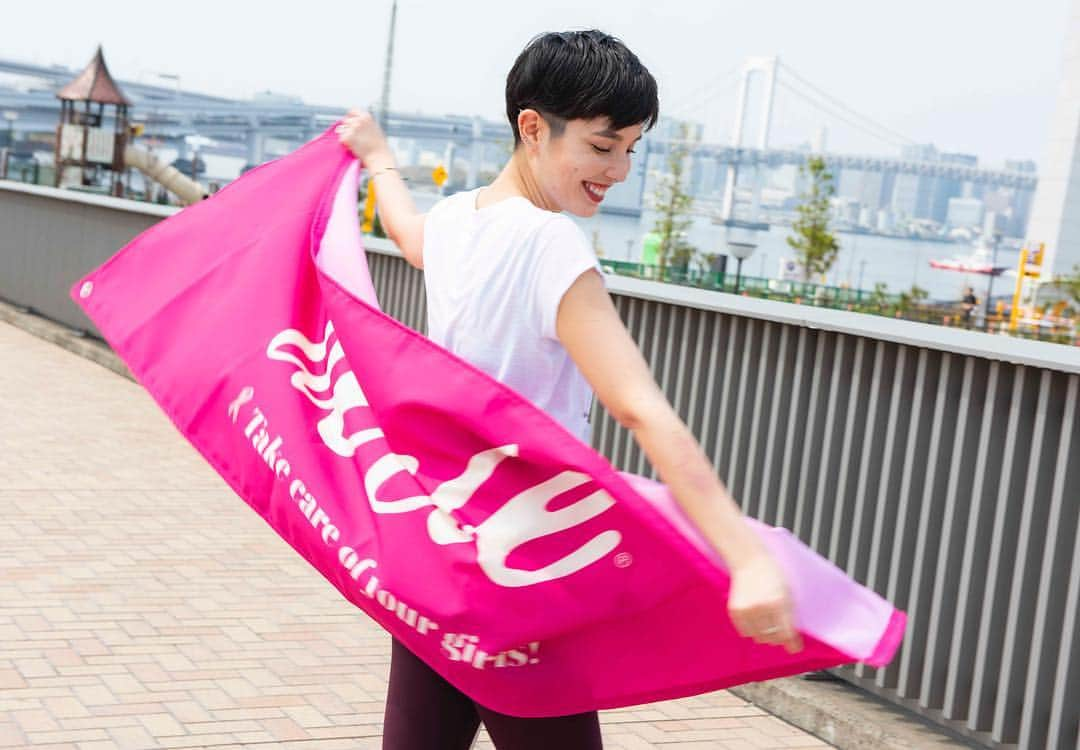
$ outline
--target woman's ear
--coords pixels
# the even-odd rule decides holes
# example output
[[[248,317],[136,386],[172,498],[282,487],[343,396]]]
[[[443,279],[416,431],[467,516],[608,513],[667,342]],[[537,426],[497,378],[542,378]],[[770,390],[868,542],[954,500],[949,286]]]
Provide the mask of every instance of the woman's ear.
[[[547,127],[547,124],[537,110],[527,108],[520,111],[518,115],[517,121],[519,133],[523,144],[527,147],[535,147],[541,139]]]

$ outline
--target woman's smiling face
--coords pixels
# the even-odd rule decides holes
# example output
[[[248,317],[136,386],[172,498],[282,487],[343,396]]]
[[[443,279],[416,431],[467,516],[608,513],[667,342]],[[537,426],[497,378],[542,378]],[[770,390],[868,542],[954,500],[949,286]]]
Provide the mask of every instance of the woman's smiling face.
[[[530,164],[546,209],[566,212],[587,218],[597,212],[607,190],[614,184],[626,180],[631,166],[631,153],[642,136],[643,126],[639,124],[613,130],[607,117],[562,121],[544,116],[535,128],[523,128],[532,138],[525,142]]]

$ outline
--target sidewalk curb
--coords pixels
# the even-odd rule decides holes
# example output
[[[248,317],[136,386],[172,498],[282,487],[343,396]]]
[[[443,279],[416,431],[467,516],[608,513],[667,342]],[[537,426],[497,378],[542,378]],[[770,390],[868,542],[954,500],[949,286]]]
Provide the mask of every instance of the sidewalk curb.
[[[974,740],[961,738],[889,702],[839,678],[835,681],[810,681],[795,677],[748,684],[730,688],[729,692],[752,703],[792,725],[810,733],[843,750],[919,750],[955,748],[982,748]]]
[[[17,307],[5,301],[0,301],[0,320],[57,345],[66,350],[100,365],[130,380],[134,380],[133,376],[119,357],[110,349],[106,343],[94,337],[43,317],[30,310]]]
[[[846,715],[827,696],[820,683],[812,686],[804,681],[791,678],[743,685],[728,689],[734,694],[782,718],[789,723],[812,734],[843,750],[900,750],[913,746],[903,743],[895,743],[879,728],[856,716]]]
[[[780,719],[810,733],[842,750],[916,750],[982,747],[969,740],[964,741],[880,698],[844,681],[819,682],[790,677],[729,688],[729,692],[754,704]],[[135,379],[122,361],[104,341],[0,300],[0,322],[5,322],[102,366],[130,380]]]

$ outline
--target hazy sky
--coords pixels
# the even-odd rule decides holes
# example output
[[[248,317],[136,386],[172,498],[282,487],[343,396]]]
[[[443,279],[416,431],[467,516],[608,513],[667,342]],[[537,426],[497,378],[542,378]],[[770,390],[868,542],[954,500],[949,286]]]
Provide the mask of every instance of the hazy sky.
[[[1041,160],[1062,70],[1063,39],[1069,0],[1029,0],[1009,3],[983,0],[712,0],[624,0],[620,2],[519,2],[481,0],[399,0],[392,109],[502,117],[502,87],[511,62],[529,38],[542,31],[595,26],[622,37],[660,81],[662,111],[705,120],[710,138],[727,138],[734,112],[735,70],[747,56],[779,55],[783,64],[846,105],[906,137],[947,150],[974,153],[990,165],[1011,157]],[[240,98],[260,89],[295,94],[310,102],[347,106],[376,102],[381,86],[390,1],[266,3],[195,0],[168,6],[153,2],[55,0],[47,3],[21,2],[0,10],[6,30],[0,56],[81,67],[101,42],[114,76],[151,82],[154,72],[178,73],[184,88]],[[890,154],[895,148],[817,110],[784,88],[779,88],[771,142],[779,146],[810,140],[820,127],[827,126],[830,149]]]

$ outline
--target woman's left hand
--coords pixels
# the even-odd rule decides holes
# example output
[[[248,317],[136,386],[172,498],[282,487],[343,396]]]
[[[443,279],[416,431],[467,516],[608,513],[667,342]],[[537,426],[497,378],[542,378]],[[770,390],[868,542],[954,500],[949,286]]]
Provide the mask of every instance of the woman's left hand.
[[[378,168],[383,166],[382,162],[387,161],[390,166],[393,162],[393,157],[384,134],[373,116],[364,109],[351,109],[337,128],[340,142],[350,149],[353,154],[370,168]]]

